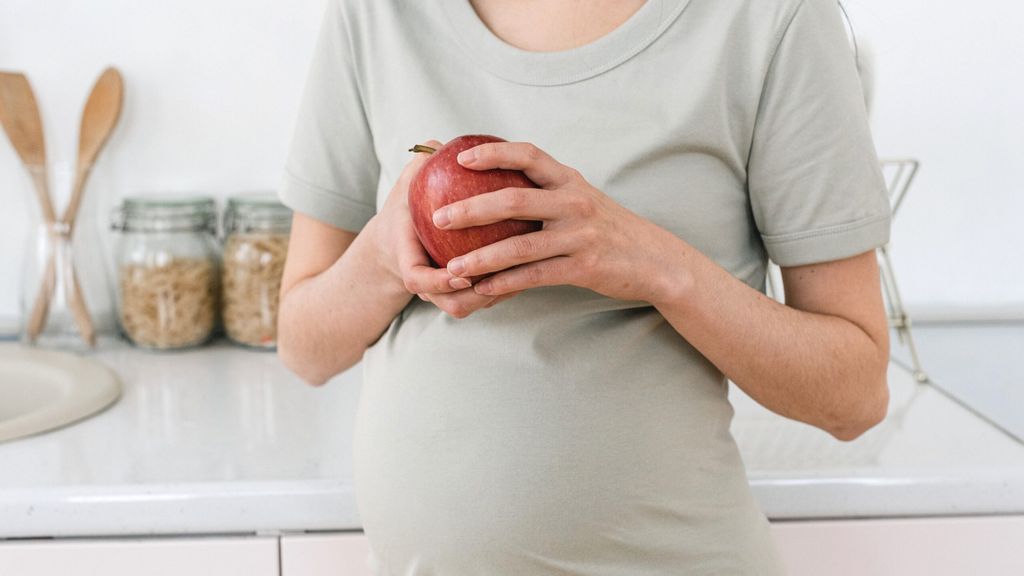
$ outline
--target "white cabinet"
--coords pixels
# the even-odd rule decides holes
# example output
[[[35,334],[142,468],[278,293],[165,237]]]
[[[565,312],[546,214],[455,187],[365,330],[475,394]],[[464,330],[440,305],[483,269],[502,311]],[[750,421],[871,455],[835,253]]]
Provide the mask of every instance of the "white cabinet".
[[[773,522],[771,528],[789,576],[899,576],[923,574],[941,576],[1024,574],[1024,516],[982,517]],[[282,576],[368,576],[372,574],[367,563],[369,548],[367,538],[359,532],[285,536],[281,540]]]
[[[772,523],[772,530],[789,576],[870,576],[925,575],[931,576],[994,575],[1024,575],[1024,516],[1001,517],[928,518],[922,519],[814,521]]]
[[[278,540],[273,537],[248,537],[226,538],[183,537],[179,538],[140,538],[51,540],[0,541],[0,576],[174,576],[278,576]]]
[[[368,562],[369,546],[367,538],[361,532],[294,535],[281,536],[281,576],[372,576]]]
[[[371,576],[368,539],[360,532],[334,532],[261,537],[207,537],[0,541],[0,576],[232,576]],[[892,576],[921,573],[931,576],[1024,574],[1024,516],[990,517],[774,522],[771,527],[789,576]]]

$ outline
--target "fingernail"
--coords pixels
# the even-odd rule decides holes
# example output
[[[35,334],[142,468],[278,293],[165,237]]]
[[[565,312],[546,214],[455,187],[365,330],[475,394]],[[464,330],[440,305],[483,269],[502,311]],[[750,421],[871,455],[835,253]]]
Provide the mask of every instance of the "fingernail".
[[[472,285],[471,281],[465,278],[457,277],[449,280],[449,284],[453,289],[460,290],[468,288]]]
[[[465,271],[465,264],[463,258],[456,258],[448,262],[447,269],[451,275],[455,276],[461,276]]]
[[[464,166],[473,163],[476,159],[477,155],[475,149],[468,149],[458,154],[457,161]]]
[[[428,301],[426,297],[422,294],[417,294],[417,295],[422,301],[426,302]]]
[[[435,211],[432,216],[433,221],[436,227],[441,228],[447,227],[450,223],[450,211],[446,206]]]
[[[475,285],[474,290],[477,294],[486,295],[490,295],[491,291],[491,287],[489,282],[484,281]]]

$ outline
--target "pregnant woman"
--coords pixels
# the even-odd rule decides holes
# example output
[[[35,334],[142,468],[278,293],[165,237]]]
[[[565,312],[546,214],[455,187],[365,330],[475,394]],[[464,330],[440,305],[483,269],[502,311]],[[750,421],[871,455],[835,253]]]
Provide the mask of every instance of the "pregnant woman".
[[[330,0],[305,92],[280,197],[296,212],[282,292],[279,353],[286,365],[316,386],[362,360],[363,386],[354,439],[355,488],[359,513],[380,575],[509,575],[782,574],[765,521],[752,497],[730,427],[727,377],[766,408],[851,441],[885,417],[888,340],[874,249],[888,240],[890,212],[869,130],[855,66],[835,0]],[[458,158],[467,170],[522,169],[541,189],[504,189],[449,205],[432,215],[437,228],[456,229],[512,218],[543,221],[543,230],[486,246],[435,270],[414,235],[407,202],[408,183],[427,157],[407,149],[480,132],[511,141],[478,146]],[[783,267],[785,306],[763,294],[768,257]]]

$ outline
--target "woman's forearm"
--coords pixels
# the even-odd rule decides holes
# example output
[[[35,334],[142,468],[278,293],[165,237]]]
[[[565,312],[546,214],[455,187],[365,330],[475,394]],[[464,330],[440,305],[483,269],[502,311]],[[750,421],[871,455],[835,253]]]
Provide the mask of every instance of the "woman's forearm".
[[[844,440],[855,438],[882,419],[887,408],[888,394],[885,382],[888,359],[888,336],[873,339],[869,333],[853,322],[837,316],[808,312],[778,303],[742,282],[691,246],[683,245],[677,269],[664,271],[670,287],[665,293],[670,296],[654,304],[681,335],[751,397],[774,412],[817,426]]]
[[[367,348],[387,329],[393,319],[408,303],[412,296],[404,287],[401,279],[380,262],[378,245],[374,237],[379,221],[372,219],[338,260],[323,272],[297,283],[282,297],[279,316],[278,355],[289,368],[309,383],[319,385],[358,362]]]

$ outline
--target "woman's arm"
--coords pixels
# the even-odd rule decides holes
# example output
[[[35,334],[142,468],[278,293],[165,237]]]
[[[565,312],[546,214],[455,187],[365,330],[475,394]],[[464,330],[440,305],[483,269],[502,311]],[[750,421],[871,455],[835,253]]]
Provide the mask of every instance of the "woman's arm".
[[[367,348],[378,339],[415,293],[431,293],[434,301],[446,306],[486,306],[497,298],[477,295],[472,289],[456,290],[450,286],[451,276],[446,270],[432,268],[427,256],[415,235],[407,203],[408,183],[428,156],[418,153],[407,165],[380,212],[372,218],[358,234],[333,227],[299,213],[295,213],[281,290],[278,323],[278,354],[286,366],[309,383],[319,385],[358,362]]]
[[[777,413],[815,425],[846,441],[855,438],[882,419],[887,409],[888,331],[873,252],[840,261],[784,269],[788,306],[777,303],[743,283],[683,240],[612,201],[578,174],[528,143],[494,143],[463,152],[458,161],[472,169],[505,168],[522,170],[543,189],[506,189],[457,202],[434,213],[435,224],[443,228],[460,228],[512,218],[544,220],[542,231],[506,239],[451,261],[447,269],[454,275],[465,277],[496,273],[474,286],[478,293],[494,296],[539,286],[567,284],[588,288],[615,299],[649,301],[665,316],[677,332],[758,402]]]
[[[335,228],[296,212],[294,216],[286,266],[281,289],[278,328],[278,355],[287,367],[309,383],[319,385],[358,362],[369,345],[376,340],[411,298],[400,282],[379,260],[374,240],[380,220],[372,219],[359,234]]]
[[[889,354],[888,326],[881,298],[876,256],[873,251],[839,261],[783,269],[786,304],[781,304],[748,286],[690,246],[679,254],[677,267],[662,271],[676,288],[656,298],[656,307],[681,335],[751,397],[774,412],[822,428],[841,440],[852,440],[884,419],[888,405],[887,371]]]

